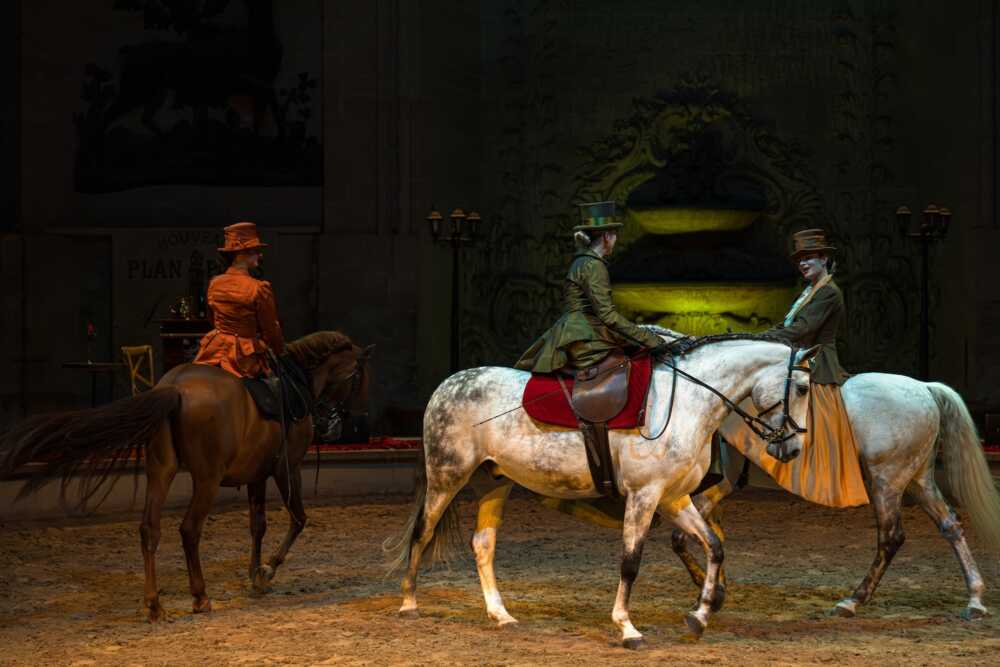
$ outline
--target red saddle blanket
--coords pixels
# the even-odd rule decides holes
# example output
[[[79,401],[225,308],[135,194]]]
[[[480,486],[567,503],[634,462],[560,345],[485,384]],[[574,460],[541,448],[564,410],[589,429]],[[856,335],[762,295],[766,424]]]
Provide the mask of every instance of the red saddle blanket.
[[[533,374],[525,388],[522,399],[522,405],[529,416],[536,420],[547,424],[571,428],[578,428],[578,421],[570,406],[555,374]],[[651,358],[647,353],[632,359],[627,401],[621,412],[608,422],[608,428],[615,429],[636,428],[644,423],[645,411],[645,401],[651,377],[652,367]],[[571,395],[574,381],[571,376],[562,376],[567,390]]]

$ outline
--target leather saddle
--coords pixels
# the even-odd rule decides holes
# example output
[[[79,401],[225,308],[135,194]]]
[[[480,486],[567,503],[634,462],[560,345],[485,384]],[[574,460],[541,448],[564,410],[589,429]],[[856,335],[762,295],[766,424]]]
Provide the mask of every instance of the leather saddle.
[[[305,418],[312,410],[311,390],[308,375],[303,371],[290,359],[283,356],[271,362],[271,375],[254,378],[243,378],[243,383],[253,399],[263,419],[281,421],[283,412],[286,427]]]
[[[620,413],[625,407],[628,397],[629,378],[631,363],[628,357],[621,351],[613,351],[603,360],[596,365],[576,371],[571,400],[573,409],[577,416],[589,422],[608,422]]]
[[[596,488],[601,494],[617,498],[621,494],[615,482],[615,476],[607,432],[607,423],[623,410],[627,402],[631,362],[624,352],[617,350],[611,352],[604,360],[590,367],[576,371],[572,394],[571,396],[560,378],[560,384],[577,418],[584,438],[588,464]]]

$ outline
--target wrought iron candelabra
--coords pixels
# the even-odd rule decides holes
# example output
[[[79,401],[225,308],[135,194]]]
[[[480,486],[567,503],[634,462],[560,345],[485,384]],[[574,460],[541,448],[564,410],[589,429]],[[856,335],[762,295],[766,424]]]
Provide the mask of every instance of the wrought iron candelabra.
[[[460,358],[460,285],[462,249],[475,243],[481,234],[480,228],[482,221],[480,215],[473,210],[467,214],[460,208],[455,208],[448,217],[450,224],[446,224],[444,218],[433,206],[427,218],[434,243],[450,244],[452,248],[452,269],[450,370],[452,374],[459,370]]]
[[[912,212],[908,207],[902,206],[897,209],[896,214],[900,233],[905,237],[915,239],[920,243],[921,253],[921,290],[919,363],[920,361],[920,379],[929,380],[929,250],[931,243],[946,239],[951,223],[951,210],[931,203],[927,205],[923,211],[918,225],[912,225]]]

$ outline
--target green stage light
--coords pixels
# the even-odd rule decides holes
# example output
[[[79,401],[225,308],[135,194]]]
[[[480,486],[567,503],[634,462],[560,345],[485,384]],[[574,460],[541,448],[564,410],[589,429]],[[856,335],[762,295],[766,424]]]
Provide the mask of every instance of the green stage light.
[[[795,284],[776,283],[624,283],[615,285],[614,298],[617,306],[625,316],[644,322],[654,322],[688,334],[703,335],[731,331],[760,331],[780,322],[800,290]]]
[[[734,231],[746,228],[760,215],[760,211],[749,209],[725,209],[678,207],[634,207],[627,210],[628,219],[646,233],[661,235],[713,231]]]

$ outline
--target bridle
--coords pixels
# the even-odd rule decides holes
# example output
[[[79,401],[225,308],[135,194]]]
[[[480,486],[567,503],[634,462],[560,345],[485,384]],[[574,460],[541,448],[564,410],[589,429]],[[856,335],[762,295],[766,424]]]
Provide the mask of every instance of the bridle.
[[[665,432],[672,416],[673,406],[676,394],[676,382],[678,374],[696,385],[705,388],[720,398],[726,406],[741,417],[749,428],[759,437],[770,445],[783,450],[781,445],[797,435],[807,433],[807,429],[800,427],[789,413],[788,407],[792,381],[792,373],[797,370],[808,373],[812,370],[807,366],[796,366],[795,360],[798,349],[793,347],[790,352],[785,381],[783,398],[758,414],[753,416],[712,386],[677,367],[675,355],[671,354],[668,360],[662,356],[659,361],[673,370],[673,378],[670,402],[666,421],[659,434],[654,437],[648,437],[640,431],[640,435],[647,440],[656,440]],[[781,420],[777,428],[760,418],[781,406]]]
[[[339,425],[343,419],[343,415],[348,412],[345,408],[357,395],[360,390],[364,366],[367,361],[368,355],[363,351],[355,360],[355,365],[350,375],[339,381],[317,398],[314,403],[313,414],[325,422],[335,422]],[[347,383],[351,383],[350,388],[345,397],[334,403],[326,400],[325,395]],[[329,426],[326,431],[330,431]]]
[[[355,365],[350,375],[346,378],[335,384],[334,389],[349,381],[351,384],[350,388],[346,396],[336,403],[335,407],[341,408],[355,398],[360,389],[360,386],[364,365],[367,361],[367,354],[363,352],[356,357]]]
[[[782,399],[754,416],[750,416],[737,407],[738,412],[750,428],[760,437],[769,443],[777,445],[785,442],[796,435],[808,433],[808,429],[801,427],[790,414],[788,409],[792,380],[792,373],[797,370],[808,374],[812,372],[808,365],[795,366],[795,359],[798,349],[792,348],[789,359],[784,388],[784,394]],[[772,427],[760,418],[781,406],[781,420],[777,428]],[[758,430],[758,426],[762,426],[764,430]]]

